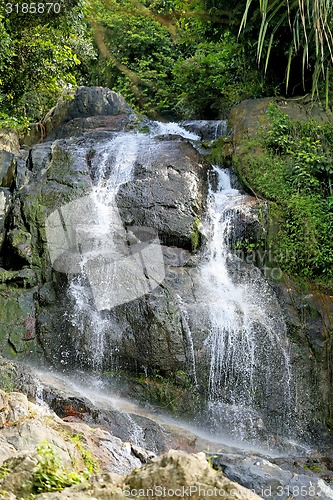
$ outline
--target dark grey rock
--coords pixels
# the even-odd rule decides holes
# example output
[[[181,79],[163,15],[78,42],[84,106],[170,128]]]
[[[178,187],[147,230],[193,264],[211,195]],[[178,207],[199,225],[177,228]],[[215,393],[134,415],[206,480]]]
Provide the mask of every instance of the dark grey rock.
[[[208,165],[187,140],[172,140],[158,141],[155,148],[149,152],[149,163],[143,163],[137,164],[133,181],[120,187],[117,198],[119,210],[124,220],[131,224],[153,228],[157,230],[161,241],[164,245],[188,249],[192,249],[192,235],[195,230],[195,221],[203,218],[207,193],[207,175]]]
[[[16,174],[16,163],[15,158],[13,154],[9,152],[0,150],[0,186],[6,188],[13,189],[15,184]]]
[[[185,121],[180,124],[186,129],[198,135],[201,141],[208,141],[215,140],[222,136],[226,134],[227,128],[227,124],[226,120],[194,120],[190,121]]]
[[[74,95],[66,96],[59,100],[58,104],[46,115],[44,122],[46,131],[46,135],[48,139],[74,135],[78,135],[75,129],[95,129],[101,127],[109,127],[114,128],[116,121],[94,120],[89,123],[89,117],[103,117],[108,116],[123,115],[124,125],[126,124],[125,116],[133,113],[131,108],[127,104],[124,98],[119,94],[109,89],[101,87],[79,87]],[[118,124],[116,130],[120,129]],[[67,123],[72,122],[70,126]]]

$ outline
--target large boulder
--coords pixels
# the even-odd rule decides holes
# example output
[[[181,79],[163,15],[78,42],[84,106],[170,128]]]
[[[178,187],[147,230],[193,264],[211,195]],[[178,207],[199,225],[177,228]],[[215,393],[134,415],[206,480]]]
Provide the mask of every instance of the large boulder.
[[[22,492],[29,490],[29,482],[33,470],[51,448],[60,459],[62,467],[81,472],[88,468],[92,472],[102,469],[108,471],[123,474],[141,466],[142,462],[138,457],[142,457],[143,462],[154,455],[136,446],[123,442],[106,431],[97,428],[93,429],[84,423],[66,422],[55,415],[46,405],[41,406],[30,403],[25,395],[17,392],[6,393],[0,390],[0,437],[1,447],[0,464],[3,470],[8,471],[0,479],[0,490],[11,491],[16,493],[23,488]],[[31,467],[22,467],[22,462],[31,462]],[[44,453],[37,450],[44,446]]]
[[[218,474],[213,470],[208,462],[204,453],[200,453],[196,455],[189,455],[183,452],[174,450],[170,450],[168,453],[161,457],[154,459],[141,470],[133,472],[125,478],[126,487],[124,491],[132,492],[132,495],[139,494],[146,491],[153,491],[152,498],[158,498],[161,494],[161,498],[176,498],[189,496],[194,499],[198,499],[209,495],[210,498],[217,499],[222,498],[233,499],[255,500],[261,498],[254,493],[230,481],[220,474]]]
[[[118,194],[118,206],[124,219],[130,221],[132,224],[156,229],[162,242],[167,245],[191,250],[193,246],[193,234],[196,230],[195,219],[202,219],[207,193],[207,174],[208,166],[206,162],[187,140],[175,137],[171,140],[168,136],[157,141],[149,151],[149,157],[138,161],[133,181],[120,187]]]
[[[48,215],[72,200],[76,200],[77,212],[83,195],[96,183],[96,177],[102,150],[113,160],[112,143],[114,137],[111,133],[95,132],[80,138],[63,139],[34,146],[29,157],[29,182],[22,185],[17,197],[17,216],[8,234],[8,243],[13,255],[37,267],[46,282],[40,290],[40,308],[37,322],[40,340],[47,358],[56,364],[60,352],[65,364],[75,361],[92,367],[91,361],[98,352],[92,346],[92,330],[96,327],[91,322],[94,314],[90,306],[92,298],[87,297],[87,307],[78,312],[74,297],[68,290],[69,283],[65,273],[54,273],[52,277],[45,231],[45,221]],[[190,252],[200,246],[200,222],[203,218],[208,187],[207,180],[208,164],[189,142],[177,136],[169,137],[165,140],[138,134],[138,150],[132,179],[121,186],[117,194],[116,202],[123,225],[129,228],[133,226],[147,228],[158,236],[164,256],[166,274],[174,268],[182,268],[190,258]],[[104,355],[98,364],[109,370],[115,359],[120,359],[123,366],[144,367],[170,372],[185,369],[188,362],[189,341],[184,333],[177,295],[167,282],[150,293],[105,312],[101,317],[104,340]],[[19,244],[19,236],[24,236],[27,224],[30,229],[30,238]],[[80,318],[80,338],[76,335],[78,314]],[[187,278],[188,296],[192,284]],[[115,353],[112,361],[108,355],[111,351]],[[62,335],[56,334],[61,324]],[[32,250],[28,251],[27,242],[30,242]],[[151,152],[147,156],[146,147]]]
[[[121,95],[107,88],[99,87],[79,87],[74,93],[70,92],[63,95],[58,101],[57,105],[48,112],[44,119],[37,123],[31,125],[30,130],[23,140],[23,145],[30,146],[45,139],[52,140],[59,138],[69,137],[82,135],[85,131],[99,130],[120,131],[131,122],[136,120],[136,116]]]
[[[237,146],[238,141],[247,136],[253,135],[258,127],[265,123],[265,115],[270,103],[274,103],[293,120],[304,121],[312,119],[322,123],[329,120],[328,114],[324,111],[308,97],[298,99],[287,99],[276,97],[267,97],[256,99],[249,99],[245,100],[231,108],[228,121],[228,125],[233,134],[234,144]]]

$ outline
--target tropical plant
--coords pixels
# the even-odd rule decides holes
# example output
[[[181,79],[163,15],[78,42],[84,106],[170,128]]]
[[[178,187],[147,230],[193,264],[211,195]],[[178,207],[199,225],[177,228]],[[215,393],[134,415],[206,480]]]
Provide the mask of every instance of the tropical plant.
[[[268,66],[274,41],[282,32],[284,40],[288,40],[288,51],[285,80],[287,90],[289,85],[291,67],[297,56],[301,58],[303,87],[305,88],[305,77],[307,70],[312,76],[312,95],[318,92],[319,84],[321,80],[325,82],[326,105],[328,105],[329,83],[329,74],[333,60],[333,38],[332,34],[333,22],[333,2],[329,0],[259,0],[253,12],[253,0],[247,0],[243,17],[240,27],[240,33],[249,22],[249,16],[251,12],[251,24],[260,14],[261,22],[258,38],[257,55],[258,63],[265,57],[265,72]]]
[[[20,1],[14,4],[10,4],[14,10],[10,15],[6,11],[6,5],[0,6],[0,125],[4,126],[11,121],[22,122],[22,118],[27,117],[31,120],[39,120],[55,104],[56,100],[64,89],[88,82],[87,76],[91,63],[96,57],[89,26],[84,16],[85,9],[83,0],[69,0],[65,5],[63,1],[59,2],[61,6],[59,14],[49,14],[45,13],[35,14],[24,11],[31,5]]]

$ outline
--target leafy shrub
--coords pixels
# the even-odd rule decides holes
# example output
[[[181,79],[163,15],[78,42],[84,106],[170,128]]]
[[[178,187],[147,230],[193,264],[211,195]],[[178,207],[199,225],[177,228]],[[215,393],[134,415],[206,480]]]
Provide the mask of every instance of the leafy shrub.
[[[231,105],[246,98],[261,95],[263,91],[258,72],[253,72],[247,63],[247,60],[241,46],[237,43],[235,38],[227,31],[218,42],[205,42],[198,44],[194,55],[187,59],[180,58],[176,64],[173,71],[176,86],[179,96],[177,106],[181,113],[190,117],[197,116],[213,117],[228,109]]]
[[[333,279],[333,202],[332,187],[333,163],[331,151],[333,146],[332,123],[320,124],[313,122],[294,122],[273,103],[266,112],[269,120],[252,141],[247,140],[243,143],[241,156],[235,159],[237,169],[248,187],[256,194],[275,202],[275,217],[278,221],[280,229],[273,238],[272,247],[276,262],[285,272],[325,282]]]
[[[61,464],[61,460],[54,447],[45,441],[38,446],[37,450],[39,457],[37,468],[33,473],[32,482],[32,493],[36,494],[44,492],[60,491],[67,487],[81,482],[86,476],[75,471],[70,471]]]

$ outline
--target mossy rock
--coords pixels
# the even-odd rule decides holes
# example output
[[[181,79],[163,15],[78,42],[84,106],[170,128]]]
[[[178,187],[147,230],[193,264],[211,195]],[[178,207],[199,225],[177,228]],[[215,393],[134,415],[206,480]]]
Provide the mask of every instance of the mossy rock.
[[[29,291],[11,290],[4,290],[0,292],[0,344],[1,354],[7,358],[12,359],[32,359],[37,356],[36,323],[36,304],[34,298],[34,292],[37,291],[33,289]]]

